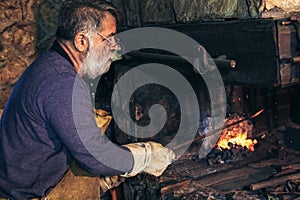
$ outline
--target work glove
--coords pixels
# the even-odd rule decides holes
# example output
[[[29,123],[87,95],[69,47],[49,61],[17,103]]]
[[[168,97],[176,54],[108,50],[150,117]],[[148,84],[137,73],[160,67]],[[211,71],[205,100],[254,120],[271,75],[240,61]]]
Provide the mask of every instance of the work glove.
[[[127,177],[131,177],[141,172],[145,172],[155,176],[157,177],[161,175],[172,161],[175,160],[175,154],[172,150],[167,148],[160,144],[155,142],[142,142],[138,143],[132,143],[124,145],[123,146],[127,147],[131,152],[133,154],[134,162],[133,168],[131,172],[123,175],[123,176]]]
[[[172,150],[162,146],[161,144],[154,142],[149,142],[147,143],[151,145],[152,155],[151,160],[144,170],[143,171],[157,177],[161,175],[165,170],[168,166],[170,164],[175,160],[175,154]]]
[[[118,187],[121,183],[125,181],[125,178],[117,175],[115,176],[109,176],[101,177],[100,180],[100,187],[103,192],[107,192],[106,191],[115,187]]]

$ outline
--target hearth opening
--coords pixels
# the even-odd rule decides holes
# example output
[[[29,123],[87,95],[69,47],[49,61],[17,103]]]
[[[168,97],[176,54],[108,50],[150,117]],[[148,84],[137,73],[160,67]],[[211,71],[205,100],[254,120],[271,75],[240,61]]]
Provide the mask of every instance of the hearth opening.
[[[182,91],[186,104],[188,116],[194,116],[196,109],[200,110],[195,134],[191,140],[179,139],[175,141],[173,146],[174,150],[186,149],[185,153],[167,168],[162,176],[157,178],[144,173],[125,180],[117,190],[121,199],[249,199],[253,198],[260,199],[288,199],[300,196],[298,191],[300,166],[299,154],[300,128],[298,124],[300,115],[298,103],[300,91],[299,82],[299,63],[295,60],[290,62],[286,59],[282,60],[287,50],[284,45],[288,43],[291,48],[297,49],[297,42],[293,39],[297,31],[288,33],[279,20],[238,20],[219,22],[206,22],[192,25],[188,24],[170,27],[188,34],[203,45],[212,58],[224,81],[224,88],[220,87],[213,88],[219,94],[218,101],[214,108],[225,112],[224,116],[214,115],[210,93],[206,83],[201,75],[206,69],[198,71],[182,57],[166,52],[154,50],[140,50],[123,55],[123,59],[113,63],[111,70],[100,79],[95,100],[95,106],[111,112],[111,99],[101,98],[105,96],[111,96],[116,84],[127,72],[136,67],[148,63],[158,63],[170,66],[184,76],[188,81],[196,95],[199,106],[195,107],[189,103],[190,93]],[[175,138],[182,119],[182,107],[180,101],[170,89],[158,84],[150,83],[136,89],[129,99],[128,109],[132,120],[136,123],[129,129],[131,135],[120,129],[113,120],[106,134],[113,141],[120,144],[152,140],[167,145]],[[159,132],[148,137],[139,137],[137,126],[149,126],[155,116],[150,116],[151,106],[159,104],[166,112],[166,120],[162,128]],[[293,50],[291,56],[295,58],[299,53]],[[256,43],[265,43],[261,48],[257,48]],[[103,199],[110,198],[108,194],[103,194]],[[232,29],[237,30],[232,37]]]

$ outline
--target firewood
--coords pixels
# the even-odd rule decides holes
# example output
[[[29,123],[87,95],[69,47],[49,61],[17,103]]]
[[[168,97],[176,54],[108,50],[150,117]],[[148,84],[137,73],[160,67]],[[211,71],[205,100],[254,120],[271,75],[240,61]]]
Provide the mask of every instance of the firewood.
[[[283,166],[282,165],[281,170],[285,170],[289,169],[298,170],[300,169],[300,164],[291,164],[293,165]]]
[[[297,163],[297,164],[288,165],[284,166],[282,166],[279,168],[277,173],[272,176],[274,177],[280,177],[284,175],[295,173],[299,170],[300,170],[300,164]]]
[[[167,194],[175,191],[181,188],[186,188],[191,184],[192,180],[188,179],[189,180],[185,180],[171,185],[168,185],[164,187],[162,187],[161,192],[163,194]]]
[[[296,174],[292,174],[281,177],[274,178],[260,182],[250,185],[250,189],[253,190],[258,190],[264,188],[265,188],[276,185],[281,184],[288,180],[299,180],[300,178],[300,173],[294,173]]]
[[[300,192],[271,192],[271,194],[278,195],[290,195],[291,194],[300,195]]]
[[[297,170],[291,168],[287,168],[287,169],[280,171],[273,175],[273,177],[281,177],[285,175],[291,174],[296,172]]]

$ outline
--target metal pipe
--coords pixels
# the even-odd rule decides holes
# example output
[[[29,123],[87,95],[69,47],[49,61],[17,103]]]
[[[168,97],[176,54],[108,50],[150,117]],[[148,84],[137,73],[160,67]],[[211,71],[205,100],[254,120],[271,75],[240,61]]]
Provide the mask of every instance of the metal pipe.
[[[293,57],[292,60],[293,63],[299,63],[300,61],[300,56],[295,56],[297,57]]]
[[[129,59],[127,60],[134,59],[138,59],[156,61],[160,60],[167,61],[172,61],[177,63],[180,62],[184,62],[184,57],[182,57],[175,55],[160,54],[156,53],[152,53],[137,51],[133,51],[129,53],[128,54],[127,58],[125,55],[125,59]],[[235,60],[225,59],[215,59],[211,58],[219,69],[232,69],[236,68],[237,64]],[[192,58],[187,56],[186,56],[185,58]]]

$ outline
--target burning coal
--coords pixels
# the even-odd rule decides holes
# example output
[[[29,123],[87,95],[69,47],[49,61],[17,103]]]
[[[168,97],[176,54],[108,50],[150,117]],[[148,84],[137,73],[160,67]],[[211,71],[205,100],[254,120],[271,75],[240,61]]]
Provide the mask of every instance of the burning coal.
[[[225,123],[225,127],[222,131],[219,140],[214,148],[207,155],[207,156],[199,160],[198,158],[193,157],[193,161],[204,161],[210,166],[218,164],[231,163],[243,159],[243,158],[251,156],[254,150],[254,146],[258,143],[256,139],[251,139],[253,130],[253,125],[250,120],[252,118],[256,116],[262,112],[262,110],[251,116],[252,117],[245,118],[236,114],[232,115],[226,119]]]
[[[256,139],[249,139],[249,137],[251,137],[253,129],[253,125],[250,120],[243,120],[243,117],[236,115],[231,115],[231,116],[227,118],[225,124],[231,124],[237,121],[238,121],[242,120],[243,121],[239,123],[233,126],[231,126],[223,130],[221,134],[220,138],[217,144],[217,148],[220,150],[228,149],[232,148],[236,148],[239,146],[244,147],[251,151],[254,151],[254,145],[258,143]]]

